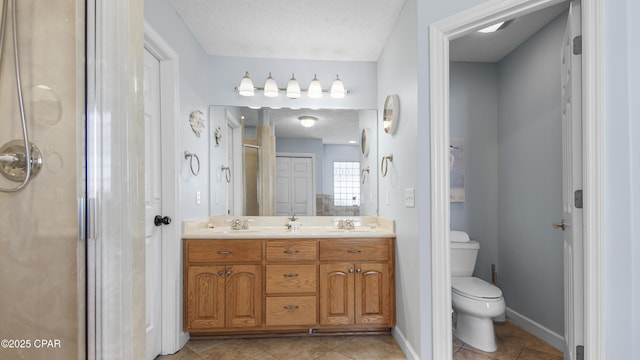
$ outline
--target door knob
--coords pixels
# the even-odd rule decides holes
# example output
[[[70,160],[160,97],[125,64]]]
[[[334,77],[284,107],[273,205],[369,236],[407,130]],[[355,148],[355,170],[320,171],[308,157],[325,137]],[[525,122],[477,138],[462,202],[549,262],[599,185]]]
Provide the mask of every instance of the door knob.
[[[161,215],[156,215],[154,219],[154,222],[155,226],[167,225],[171,223],[171,218],[167,216],[162,217]]]
[[[564,232],[566,225],[566,223],[564,219],[563,219],[559,222],[555,223],[554,222],[552,226],[557,229],[562,229]]]

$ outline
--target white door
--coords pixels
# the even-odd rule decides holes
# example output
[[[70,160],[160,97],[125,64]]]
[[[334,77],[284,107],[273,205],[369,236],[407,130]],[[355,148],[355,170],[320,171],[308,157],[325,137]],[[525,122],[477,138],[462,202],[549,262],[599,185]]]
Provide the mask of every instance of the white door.
[[[276,159],[276,215],[285,215],[314,216],[314,188],[313,159],[306,157],[288,157],[278,156]]]
[[[160,100],[160,68],[159,61],[145,49],[144,54],[144,108],[145,130],[145,265],[146,307],[146,329],[147,359],[154,359],[161,351],[161,267],[162,245],[162,224],[171,220],[161,215],[162,208],[161,153]],[[160,216],[159,226],[156,225],[155,216]]]
[[[581,100],[581,44],[580,37],[581,31],[580,8],[580,2],[575,0],[571,2],[568,21],[564,37],[561,57],[562,63],[562,103],[563,192],[563,221],[553,226],[563,230],[564,254],[565,335],[565,359],[576,360],[576,347],[584,344],[584,336],[583,332],[584,318],[583,248],[581,191],[582,187],[582,133]]]

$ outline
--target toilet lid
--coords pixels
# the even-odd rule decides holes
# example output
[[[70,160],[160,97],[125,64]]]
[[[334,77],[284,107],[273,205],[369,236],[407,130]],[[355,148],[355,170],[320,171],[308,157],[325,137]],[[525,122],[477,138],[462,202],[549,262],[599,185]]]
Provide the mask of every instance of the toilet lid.
[[[501,289],[478,278],[472,277],[452,277],[451,283],[453,291],[461,295],[465,295],[473,297],[485,298],[490,299],[502,297]]]

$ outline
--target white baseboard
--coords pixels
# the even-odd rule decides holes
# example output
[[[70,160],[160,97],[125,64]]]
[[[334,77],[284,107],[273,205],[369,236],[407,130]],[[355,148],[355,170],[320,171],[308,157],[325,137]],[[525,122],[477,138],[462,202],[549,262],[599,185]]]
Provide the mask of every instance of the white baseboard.
[[[420,358],[415,351],[402,332],[395,326],[392,330],[392,334],[398,345],[401,349],[408,360],[420,360]]]
[[[190,338],[190,334],[186,332],[181,331],[180,334],[179,339],[179,343],[180,349],[185,346],[188,341]]]
[[[556,333],[540,324],[507,307],[506,311],[507,319],[533,335],[543,340],[560,351],[564,351],[564,337]]]

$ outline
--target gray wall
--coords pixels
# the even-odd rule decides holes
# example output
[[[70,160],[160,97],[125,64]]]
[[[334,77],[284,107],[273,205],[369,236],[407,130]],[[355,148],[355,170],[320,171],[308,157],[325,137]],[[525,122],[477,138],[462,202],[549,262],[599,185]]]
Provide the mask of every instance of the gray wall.
[[[179,108],[180,118],[175,120],[180,124],[179,147],[181,151],[187,150],[198,155],[201,167],[198,176],[193,176],[189,169],[189,164],[182,155],[180,162],[179,189],[180,219],[208,216],[210,212],[208,201],[204,200],[198,206],[195,201],[197,190],[202,194],[200,199],[210,199],[209,172],[209,133],[211,129],[210,124],[206,122],[203,133],[200,137],[196,137],[189,126],[189,116],[192,111],[198,110],[205,114],[205,118],[209,119],[209,106],[211,102],[210,72],[208,62],[208,57],[171,6],[167,0],[145,0],[144,15],[145,19],[179,55],[179,89],[180,99]],[[227,161],[223,157],[220,163]]]
[[[509,308],[561,335],[564,333],[563,283],[563,255],[562,232],[552,228],[551,224],[562,219],[562,174],[560,64],[560,53],[566,18],[565,13],[553,21],[501,61],[499,65],[498,178],[498,256],[500,283]]]
[[[498,148],[498,66],[494,63],[452,63],[450,67],[450,136],[464,138],[465,190],[465,202],[451,202],[451,229],[467,231],[473,240],[479,241],[481,247],[474,275],[491,282],[491,264],[497,264],[498,226],[498,191],[497,187],[498,181]]]
[[[428,149],[428,132],[419,132],[418,109],[418,59],[417,55],[418,33],[417,20],[418,2],[414,0],[407,0],[394,29],[378,61],[378,115],[379,163],[381,156],[392,153],[394,157],[386,178],[379,175],[379,215],[396,220],[396,300],[397,326],[395,330],[399,337],[404,337],[419,358],[428,359],[430,352],[430,259],[430,243],[428,239],[421,241],[418,232],[418,226],[429,227],[429,202],[421,203],[428,200],[429,187],[419,189],[418,184],[418,171],[429,169],[428,159],[430,153],[421,151],[423,146]],[[385,97],[390,94],[399,94],[399,123],[396,131],[393,135],[385,133],[380,125]],[[407,188],[416,188],[416,208],[405,207],[403,191]],[[428,127],[428,118],[424,118],[419,122]],[[423,103],[428,103],[428,95],[421,97]]]
[[[640,43],[636,37],[640,32],[640,4],[637,0],[605,1],[605,27],[603,52],[605,57],[604,90],[606,106],[604,112],[605,149],[604,153],[605,167],[603,176],[605,184],[604,194],[605,204],[603,211],[605,219],[604,230],[605,273],[604,277],[606,306],[605,313],[607,359],[639,359],[636,348],[640,333],[640,242],[640,192],[637,187],[640,182],[640,100],[640,74],[638,67],[640,60]]]

